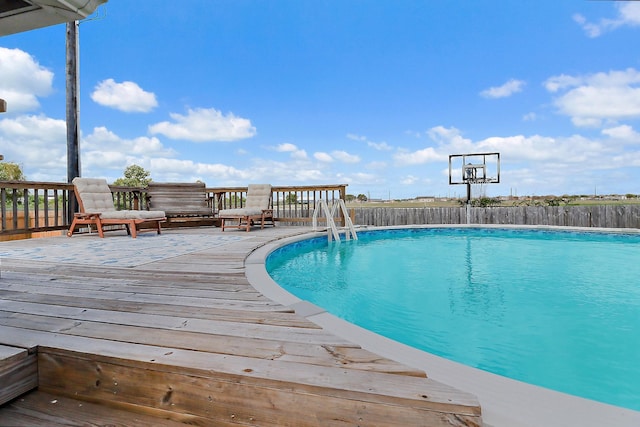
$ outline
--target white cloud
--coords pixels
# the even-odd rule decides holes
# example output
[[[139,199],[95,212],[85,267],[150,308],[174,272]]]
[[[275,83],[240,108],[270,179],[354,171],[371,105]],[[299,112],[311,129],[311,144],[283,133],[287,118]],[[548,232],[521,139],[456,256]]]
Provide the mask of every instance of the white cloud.
[[[603,129],[601,133],[614,139],[623,141],[635,144],[640,144],[640,133],[636,132],[631,126],[625,125],[621,125],[616,127]]]
[[[295,144],[287,143],[282,143],[275,147],[274,146],[274,150],[278,152],[284,152],[291,153],[291,158],[298,159],[302,160],[308,158],[306,151],[298,148]]]
[[[308,158],[307,154],[305,150],[298,150],[294,152],[292,152],[291,157],[295,159],[302,160],[304,160]]]
[[[393,149],[390,145],[385,142],[381,142],[377,143],[369,140],[366,136],[362,136],[354,134],[347,134],[347,138],[356,141],[364,142],[370,147],[380,151],[389,151]]]
[[[0,120],[0,144],[5,160],[20,164],[25,174],[29,180],[53,180],[66,182],[66,124],[64,120],[52,119],[42,115],[35,116],[23,115],[15,118],[8,118]]]
[[[236,116],[231,113],[224,115],[219,111],[212,108],[208,109],[199,108],[197,109],[189,109],[187,115],[183,115],[176,113],[170,113],[173,122],[165,121],[149,126],[150,133],[155,134],[161,134],[172,139],[181,139],[196,142],[223,141],[234,141],[253,137],[256,133],[255,127],[251,125],[250,120]]]
[[[329,163],[334,161],[334,160],[328,153],[322,152],[317,152],[315,153],[314,154],[314,158],[319,161]]]
[[[472,142],[470,139],[464,138],[459,130],[454,127],[447,128],[443,126],[437,126],[426,131],[429,138],[441,146],[446,146],[448,150],[453,150],[448,154],[459,154],[472,152]]]
[[[368,141],[367,143],[369,147],[371,147],[379,151],[390,151],[394,148],[385,142],[376,143],[374,142]]]
[[[360,162],[360,158],[359,156],[348,153],[346,151],[336,150],[337,151],[332,151],[331,155],[336,159],[344,163],[356,163]]]
[[[365,166],[369,169],[377,170],[381,170],[387,168],[388,165],[387,162],[379,161],[374,161],[370,162]]]
[[[336,160],[345,163],[357,163],[361,161],[360,157],[341,150],[333,150],[330,154],[325,152],[318,152],[314,153],[314,158],[319,161],[325,163],[330,163]]]
[[[640,72],[632,68],[621,71],[611,71],[607,73],[599,73],[583,76],[568,76],[564,75],[552,77],[545,82],[545,87],[551,92],[560,94],[554,101],[559,112],[570,117],[576,126],[600,126],[603,120],[614,121],[625,119],[631,119],[640,117]]]
[[[640,3],[633,1],[625,1],[623,2],[616,2],[615,6],[617,10],[617,15],[614,19],[606,18],[601,18],[597,23],[588,22],[586,18],[580,14],[575,14],[573,18],[575,22],[579,24],[590,38],[596,38],[607,32],[612,31],[624,26],[633,27],[640,26]]]
[[[486,98],[501,98],[508,97],[514,94],[514,93],[521,92],[526,83],[521,80],[511,79],[500,86],[495,87],[491,87],[481,92],[480,95]]]
[[[121,83],[117,83],[112,79],[108,79],[98,83],[91,95],[92,100],[101,105],[119,110],[125,112],[149,112],[158,105],[155,94],[154,93],[145,91],[135,83],[130,81],[125,81]]]
[[[440,154],[432,147],[428,147],[423,149],[415,151],[409,152],[411,151],[400,150],[393,156],[397,164],[401,166],[404,165],[414,165],[427,163],[431,162],[442,161],[444,156]]]
[[[20,49],[11,49],[0,47],[0,92],[1,96],[7,103],[7,110],[12,113],[37,110],[40,106],[37,98],[47,96],[52,93],[53,72],[39,65],[35,58]]]
[[[562,74],[558,76],[554,76],[546,80],[544,83],[545,88],[550,92],[554,93],[571,86],[576,86],[580,84],[582,78]]]
[[[105,127],[96,127],[90,135],[82,139],[85,143],[85,149],[89,149],[104,152],[108,151],[121,152],[137,155],[166,156],[172,156],[176,154],[172,149],[168,149],[164,147],[158,138],[142,136],[131,139],[121,138]]]
[[[282,143],[275,147],[275,151],[282,152],[293,152],[298,150],[297,146],[293,144],[289,143]]]
[[[186,160],[167,158],[154,158],[149,160],[149,167],[153,174],[154,181],[195,181],[199,178],[205,182],[210,181],[227,183],[231,182],[238,183],[246,182],[251,180],[252,176],[250,172],[227,165],[218,163],[213,164],[196,162],[190,160]],[[184,177],[192,177],[189,179]]]
[[[119,177],[127,166],[134,164],[147,168],[152,159],[174,157],[177,153],[169,148],[164,147],[158,138],[142,136],[131,139],[123,138],[104,127],[95,127],[92,133],[82,138],[80,151],[83,174],[96,176],[99,170],[106,171],[110,170],[114,171],[115,177]]]
[[[419,182],[420,181],[419,177],[413,176],[414,175],[409,175],[403,178],[402,178],[400,182],[404,185],[413,185]]]
[[[363,136],[349,133],[348,135],[347,133],[347,138],[356,141],[361,141],[366,142],[367,140],[366,136]]]
[[[336,178],[342,182],[353,185],[354,184],[382,184],[385,180],[381,176],[367,173],[357,172],[356,173],[346,174],[342,174],[340,173],[336,174]]]

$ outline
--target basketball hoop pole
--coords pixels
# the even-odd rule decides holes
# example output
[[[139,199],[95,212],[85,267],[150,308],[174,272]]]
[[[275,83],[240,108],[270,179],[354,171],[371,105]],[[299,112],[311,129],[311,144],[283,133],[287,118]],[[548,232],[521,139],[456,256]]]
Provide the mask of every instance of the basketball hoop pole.
[[[467,205],[470,204],[471,198],[471,193],[472,195],[471,188],[471,183],[469,182],[467,182],[467,198],[466,203]]]

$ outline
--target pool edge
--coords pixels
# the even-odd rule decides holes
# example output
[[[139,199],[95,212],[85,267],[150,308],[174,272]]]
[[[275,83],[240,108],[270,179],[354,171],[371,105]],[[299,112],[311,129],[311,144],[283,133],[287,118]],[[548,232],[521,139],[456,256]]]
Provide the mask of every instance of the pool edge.
[[[437,381],[475,395],[481,404],[485,427],[563,427],[574,425],[600,427],[604,425],[614,425],[620,427],[635,427],[640,425],[640,412],[574,396],[514,380],[451,361],[397,342],[345,321],[327,312],[323,308],[302,300],[280,287],[267,273],[265,262],[268,255],[278,248],[288,244],[327,234],[315,231],[272,241],[250,253],[245,262],[246,277],[254,288],[274,301],[292,308],[299,314],[336,335],[349,340],[372,352],[426,372],[429,377]],[[558,230],[639,233],[637,229],[613,229],[566,227],[489,225],[469,225],[444,226],[438,225],[379,227],[368,227],[367,230],[440,227],[456,228],[463,227],[551,229]]]

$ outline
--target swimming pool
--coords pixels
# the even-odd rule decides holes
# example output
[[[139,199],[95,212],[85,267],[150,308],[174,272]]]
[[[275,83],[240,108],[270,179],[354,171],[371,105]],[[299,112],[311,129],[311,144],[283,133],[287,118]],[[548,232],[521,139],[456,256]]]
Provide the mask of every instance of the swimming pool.
[[[636,410],[640,410],[640,369],[635,362],[640,354],[640,289],[639,282],[640,236],[628,234],[501,229],[455,228],[422,228],[360,233],[358,241],[327,244],[326,238],[306,240],[276,250],[267,258],[267,269],[276,282],[299,298],[313,302],[339,317],[390,338],[437,355],[494,373],[560,391]]]

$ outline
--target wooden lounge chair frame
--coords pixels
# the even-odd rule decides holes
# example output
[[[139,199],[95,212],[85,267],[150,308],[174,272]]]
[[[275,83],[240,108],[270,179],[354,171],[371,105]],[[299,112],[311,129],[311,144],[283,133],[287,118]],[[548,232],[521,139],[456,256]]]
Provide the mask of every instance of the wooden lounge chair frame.
[[[132,238],[136,238],[139,231],[139,224],[150,223],[155,226],[150,230],[156,230],[159,235],[161,231],[161,222],[166,220],[165,212],[161,211],[116,210],[114,205],[111,191],[105,179],[83,178],[73,178],[74,190],[80,212],[74,214],[74,218],[66,236],[71,237],[78,225],[95,225],[100,238],[104,238],[103,226],[108,225],[125,225],[127,232]]]
[[[254,222],[260,221],[261,229],[264,228],[266,221],[270,221],[270,225],[275,226],[273,214],[272,201],[272,188],[270,184],[253,184],[248,186],[245,206],[242,208],[219,210],[218,217],[220,218],[222,231],[229,227],[242,229],[244,228],[248,233]],[[226,225],[229,220],[234,221],[238,221],[238,225]]]

